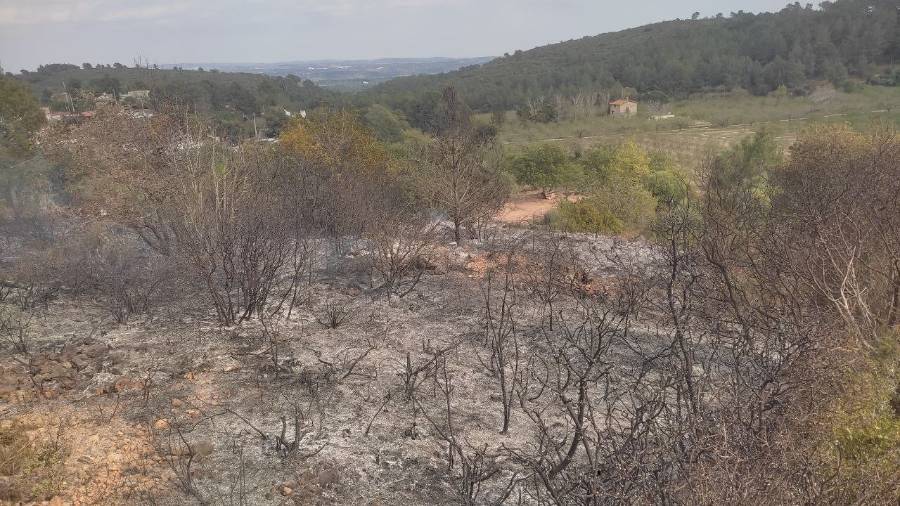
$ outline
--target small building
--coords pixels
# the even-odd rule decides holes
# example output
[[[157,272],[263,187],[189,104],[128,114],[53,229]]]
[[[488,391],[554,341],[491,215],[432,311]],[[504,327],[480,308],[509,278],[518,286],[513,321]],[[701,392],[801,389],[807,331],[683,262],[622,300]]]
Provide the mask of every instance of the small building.
[[[107,93],[103,93],[98,96],[94,98],[95,107],[103,107],[115,104],[116,100],[112,94]]]
[[[125,94],[122,98],[131,98],[140,100],[144,100],[149,99],[150,95],[150,90],[132,90]]]
[[[628,98],[609,101],[609,114],[612,116],[630,117],[636,115],[638,111],[638,103]]]

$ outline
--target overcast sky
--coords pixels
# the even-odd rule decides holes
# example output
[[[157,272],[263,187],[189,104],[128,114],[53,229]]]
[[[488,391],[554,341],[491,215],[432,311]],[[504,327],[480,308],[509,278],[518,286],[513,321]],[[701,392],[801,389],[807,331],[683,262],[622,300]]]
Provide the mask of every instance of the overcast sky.
[[[7,70],[32,69],[43,63],[133,63],[138,56],[152,63],[211,62],[270,62],[298,60],[446,56],[490,56],[584,36],[623,29],[661,20],[690,17],[695,10],[706,16],[741,10],[754,12],[779,10],[790,2],[781,0],[347,0],[0,0],[0,65]]]

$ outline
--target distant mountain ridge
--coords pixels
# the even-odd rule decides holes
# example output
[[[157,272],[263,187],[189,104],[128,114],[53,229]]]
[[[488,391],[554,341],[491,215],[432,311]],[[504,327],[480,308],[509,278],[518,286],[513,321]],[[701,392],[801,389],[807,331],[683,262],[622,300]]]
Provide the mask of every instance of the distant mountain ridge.
[[[182,63],[161,65],[162,68],[207,69],[215,69],[225,72],[238,72],[260,74],[282,77],[293,75],[305,80],[309,80],[321,86],[342,89],[361,89],[399,77],[445,73],[469,66],[482,64],[491,61],[494,57],[455,58],[447,57],[429,57],[425,58],[332,59],[305,60],[269,63],[238,62],[230,63]]]

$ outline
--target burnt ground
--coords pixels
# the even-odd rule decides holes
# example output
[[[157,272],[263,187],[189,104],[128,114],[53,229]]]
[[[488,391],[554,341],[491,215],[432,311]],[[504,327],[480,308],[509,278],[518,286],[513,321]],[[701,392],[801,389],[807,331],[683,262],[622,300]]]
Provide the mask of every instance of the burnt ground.
[[[27,485],[5,477],[0,489],[24,488],[52,504],[182,504],[199,501],[214,504],[436,504],[454,500],[445,480],[447,454],[429,421],[404,394],[404,371],[427,363],[442,350],[458,345],[446,355],[453,377],[453,421],[469,445],[494,448],[526,446],[531,433],[524,416],[513,416],[510,431],[502,435],[496,383],[484,366],[485,351],[476,338],[481,331],[482,299],[480,284],[489,255],[479,243],[439,248],[437,265],[407,297],[389,298],[371,293],[351,260],[340,269],[320,269],[303,302],[289,317],[222,328],[197,294],[172,293],[147,316],[116,325],[102,305],[85,297],[62,296],[37,312],[31,323],[30,355],[4,350],[0,364],[0,430],[24,433],[33,446],[45,449]],[[575,249],[591,259],[595,279],[615,278],[616,267],[602,261],[602,252],[621,251],[637,265],[646,259],[646,247],[640,242],[617,243],[605,238],[579,238]],[[421,406],[432,419],[442,419],[442,398],[434,381],[422,373],[418,389]],[[300,440],[289,452],[279,441],[289,443]],[[537,309],[528,311],[529,318],[540,319]],[[331,329],[330,316],[342,322]]]

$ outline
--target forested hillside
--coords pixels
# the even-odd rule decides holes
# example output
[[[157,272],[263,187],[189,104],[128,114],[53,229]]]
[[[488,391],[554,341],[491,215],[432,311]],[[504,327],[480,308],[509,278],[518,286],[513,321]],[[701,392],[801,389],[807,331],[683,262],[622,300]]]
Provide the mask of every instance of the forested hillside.
[[[469,67],[447,74],[401,78],[382,85],[372,91],[372,99],[402,110],[417,124],[427,124],[428,113],[439,89],[448,85],[456,87],[474,109],[482,111],[514,109],[530,100],[558,94],[569,96],[585,92],[621,94],[623,87],[632,88],[638,93],[660,99],[709,90],[742,87],[756,94],[766,94],[782,86],[795,93],[803,93],[809,79],[824,79],[843,85],[851,77],[872,79],[900,55],[897,20],[900,3],[896,0],[841,0],[836,2],[824,2],[818,7],[796,3],[777,13],[752,14],[740,12],[707,19],[677,20],[545,46],[504,56],[484,65]],[[879,77],[881,84],[893,84],[893,76]]]
[[[343,100],[340,94],[323,89],[312,82],[295,76],[275,77],[245,73],[230,73],[216,71],[130,67],[122,65],[92,65],[87,63],[80,66],[65,64],[42,65],[36,72],[22,72],[18,77],[27,82],[43,105],[62,110],[71,107],[77,111],[94,109],[96,96],[104,93],[119,96],[134,90],[150,90],[148,106],[154,109],[175,105],[215,119],[231,136],[238,137],[253,131],[247,120],[255,115],[275,134],[285,117],[284,109],[292,111],[313,109],[324,104],[335,105]],[[68,91],[72,98],[72,104],[60,103],[58,93]]]

